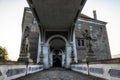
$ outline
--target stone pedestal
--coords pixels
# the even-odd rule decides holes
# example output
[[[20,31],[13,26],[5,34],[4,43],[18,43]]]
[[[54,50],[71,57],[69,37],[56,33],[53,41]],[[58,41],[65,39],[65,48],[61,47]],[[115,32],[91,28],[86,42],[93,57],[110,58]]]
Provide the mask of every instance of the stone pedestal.
[[[23,62],[33,63],[33,62],[32,58],[31,60],[28,52],[28,54],[24,53],[21,53],[20,58],[19,56],[18,61]]]

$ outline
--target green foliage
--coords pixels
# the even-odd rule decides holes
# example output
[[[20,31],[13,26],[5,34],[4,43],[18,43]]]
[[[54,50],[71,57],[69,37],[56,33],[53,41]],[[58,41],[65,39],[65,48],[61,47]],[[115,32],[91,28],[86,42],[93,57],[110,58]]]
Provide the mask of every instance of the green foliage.
[[[6,49],[0,46],[0,60],[7,60],[8,58],[8,54]]]

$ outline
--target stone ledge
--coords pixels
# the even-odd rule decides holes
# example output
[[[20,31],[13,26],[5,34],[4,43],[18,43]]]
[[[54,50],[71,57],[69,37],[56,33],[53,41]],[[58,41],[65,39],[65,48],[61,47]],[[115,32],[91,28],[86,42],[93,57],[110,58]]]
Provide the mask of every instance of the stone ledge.
[[[92,61],[88,61],[89,64],[113,64],[120,63],[120,58],[113,58],[115,59],[110,59],[100,60]],[[78,64],[84,64],[88,62],[84,61],[78,61],[77,65]]]
[[[99,60],[93,61],[88,63],[93,64],[113,64],[120,63],[120,58],[114,58],[116,59],[111,59]]]
[[[0,65],[24,65],[29,64],[33,65],[37,65],[39,64],[31,63],[20,62],[14,61],[0,61]]]

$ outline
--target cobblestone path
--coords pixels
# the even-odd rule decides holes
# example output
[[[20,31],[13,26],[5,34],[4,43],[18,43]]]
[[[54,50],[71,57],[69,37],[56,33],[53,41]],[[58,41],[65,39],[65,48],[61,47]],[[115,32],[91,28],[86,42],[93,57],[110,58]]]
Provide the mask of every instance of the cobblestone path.
[[[102,80],[104,79],[100,79],[95,77],[89,76],[82,74],[69,70],[58,68],[60,69],[56,68],[52,68],[54,69],[47,70],[40,72],[28,75],[24,77],[22,77],[18,79],[15,80]]]

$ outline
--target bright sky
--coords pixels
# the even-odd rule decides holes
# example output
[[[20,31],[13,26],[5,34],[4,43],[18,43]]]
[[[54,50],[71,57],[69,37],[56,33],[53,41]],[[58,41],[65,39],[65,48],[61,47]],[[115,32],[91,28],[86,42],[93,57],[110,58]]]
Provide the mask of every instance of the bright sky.
[[[9,58],[16,61],[19,56],[20,51],[21,37],[22,32],[21,30],[21,26],[23,14],[24,7],[28,6],[26,0],[0,0],[0,46],[6,47],[8,52]],[[120,30],[120,22],[119,24],[120,18],[120,0],[87,0],[87,3],[86,3],[84,8],[82,12],[83,13],[91,17],[93,16],[92,11],[94,10],[98,11],[97,12],[98,19],[103,21],[108,22],[107,27],[108,34],[111,51],[112,56],[113,55],[120,54],[120,36],[119,38]]]

